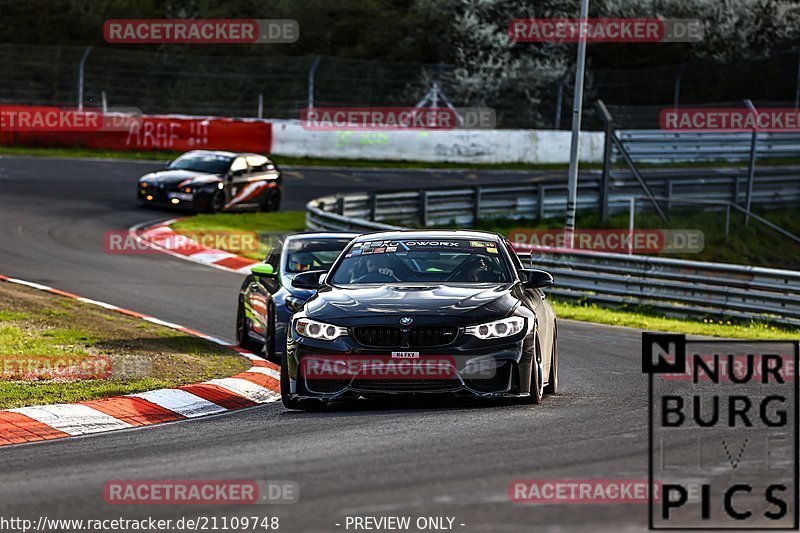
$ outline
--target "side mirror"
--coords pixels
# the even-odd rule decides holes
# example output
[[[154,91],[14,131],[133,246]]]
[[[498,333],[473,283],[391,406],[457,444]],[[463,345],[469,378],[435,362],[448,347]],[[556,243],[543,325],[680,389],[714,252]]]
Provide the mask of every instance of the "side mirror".
[[[309,271],[298,274],[292,279],[292,286],[296,288],[314,290],[318,290],[321,284],[320,277],[325,274],[325,271],[319,270]]]
[[[276,274],[272,265],[268,263],[259,263],[251,267],[251,271],[255,276],[272,277],[276,277]]]
[[[164,162],[163,167],[165,169],[169,168],[173,160],[168,160]]]
[[[539,288],[554,285],[554,279],[552,275],[546,271],[535,269],[524,269],[520,271],[523,287],[528,288]]]

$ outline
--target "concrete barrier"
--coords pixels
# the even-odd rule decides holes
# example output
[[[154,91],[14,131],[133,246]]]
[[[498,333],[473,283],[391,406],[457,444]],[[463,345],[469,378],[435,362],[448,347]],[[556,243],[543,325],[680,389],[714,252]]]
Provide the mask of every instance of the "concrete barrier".
[[[310,130],[303,128],[299,121],[273,120],[272,154],[279,156],[383,160],[398,160],[436,162],[493,163],[569,163],[570,131],[538,130],[447,130],[425,131],[366,131],[352,130],[332,131]],[[580,159],[584,162],[601,162],[603,154],[604,132],[583,132]]]

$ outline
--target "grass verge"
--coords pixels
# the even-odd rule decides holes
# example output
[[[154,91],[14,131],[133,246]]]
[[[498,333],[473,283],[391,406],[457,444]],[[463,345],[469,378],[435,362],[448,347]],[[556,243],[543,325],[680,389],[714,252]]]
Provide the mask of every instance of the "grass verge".
[[[305,211],[283,211],[276,212],[201,214],[180,220],[172,225],[173,231],[197,241],[210,248],[219,249],[258,261],[262,261],[268,252],[272,241],[271,237],[273,233],[294,233],[305,230]]]
[[[32,405],[73,402],[145,391],[165,387],[172,387],[232,375],[246,370],[249,366],[247,360],[236,353],[205,340],[96,306],[10,283],[0,283],[0,409]],[[100,379],[78,379],[73,375],[57,377],[37,375],[34,379],[18,379],[20,365],[32,365],[39,370],[66,358],[110,361],[110,374]]]

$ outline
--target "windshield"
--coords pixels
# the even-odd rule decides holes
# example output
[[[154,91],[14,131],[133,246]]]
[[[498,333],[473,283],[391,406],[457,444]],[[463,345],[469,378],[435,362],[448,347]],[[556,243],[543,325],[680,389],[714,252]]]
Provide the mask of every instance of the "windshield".
[[[214,174],[222,174],[228,171],[232,158],[228,156],[210,153],[189,153],[181,156],[174,160],[168,167],[170,169],[188,170]]]
[[[285,251],[287,258],[285,272],[290,274],[313,270],[329,270],[334,262],[350,241],[350,237],[340,239],[302,239],[289,241]]]
[[[445,240],[422,240],[411,239],[394,241],[372,241],[355,243],[347,252],[343,260],[331,275],[330,282],[334,284],[346,284],[404,282],[505,283],[512,281],[509,269],[495,242],[479,240],[449,239]]]

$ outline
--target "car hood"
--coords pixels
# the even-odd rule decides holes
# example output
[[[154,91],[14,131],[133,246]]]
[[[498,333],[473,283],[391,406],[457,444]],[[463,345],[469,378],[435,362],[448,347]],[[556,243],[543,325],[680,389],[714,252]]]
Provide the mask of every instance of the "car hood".
[[[219,182],[223,179],[218,175],[186,170],[161,170],[144,175],[140,179],[156,184],[160,184],[173,186],[185,186],[200,185],[213,182]]]
[[[489,319],[505,317],[519,301],[511,293],[514,284],[439,284],[435,285],[405,284],[363,285],[356,287],[323,287],[307,305],[306,311],[309,317],[323,320],[366,317],[375,320],[383,317],[390,319],[407,315],[412,317],[431,316],[450,319],[459,324],[471,323],[478,319]]]

